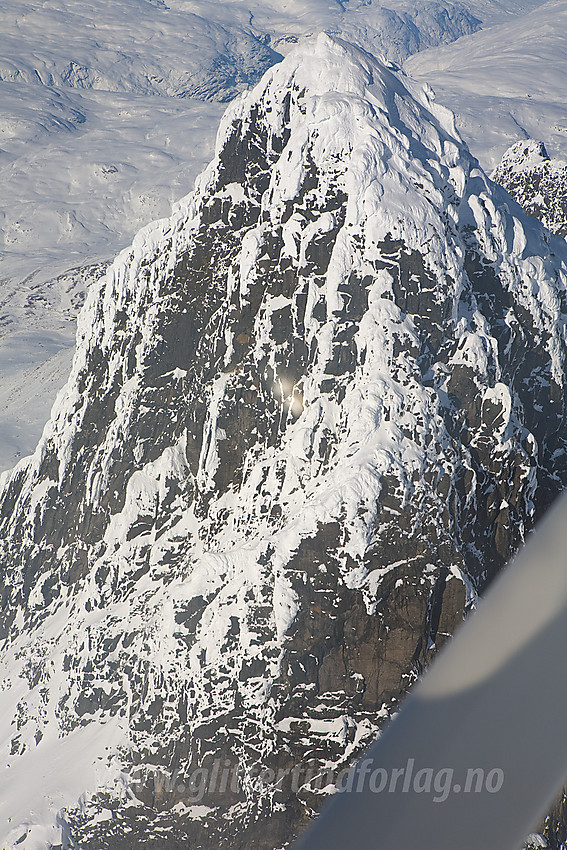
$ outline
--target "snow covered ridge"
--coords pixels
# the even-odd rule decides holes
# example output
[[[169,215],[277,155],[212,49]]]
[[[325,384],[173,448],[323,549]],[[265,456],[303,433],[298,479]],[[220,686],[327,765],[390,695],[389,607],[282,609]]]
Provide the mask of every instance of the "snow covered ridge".
[[[492,174],[492,178],[506,188],[527,213],[539,219],[550,230],[560,236],[567,237],[567,161],[550,159],[543,143],[531,139],[515,143],[505,153],[500,163]]]
[[[215,158],[171,217],[145,228],[91,292],[80,316],[75,361],[36,452],[3,478],[0,518],[2,597],[1,711],[0,839],[4,847],[34,848],[58,843],[113,850],[154,839],[165,850],[187,840],[206,848],[286,847],[327,792],[307,779],[300,789],[253,780],[263,768],[289,776],[294,766],[312,760],[315,773],[341,767],[373,736],[402,693],[461,620],[463,609],[510,554],[565,482],[565,390],[567,246],[532,219],[508,212],[509,196],[485,176],[457,136],[452,115],[404,76],[338,39],[322,36],[294,51],[228,108],[219,131]],[[225,763],[240,770],[240,787],[210,788],[197,804],[188,778]]]

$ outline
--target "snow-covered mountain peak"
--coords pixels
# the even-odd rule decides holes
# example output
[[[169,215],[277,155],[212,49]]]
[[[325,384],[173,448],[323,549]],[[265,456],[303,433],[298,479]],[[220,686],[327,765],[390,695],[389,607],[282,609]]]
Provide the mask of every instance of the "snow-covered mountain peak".
[[[452,185],[461,191],[474,164],[467,152],[463,159],[452,113],[436,103],[432,91],[415,84],[392,64],[383,64],[360,49],[325,33],[300,45],[281,63],[273,67],[253,90],[240,96],[225,112],[217,140],[217,161],[210,166],[207,179],[217,188],[235,178],[225,151],[233,152],[236,137],[253,123],[261,127],[268,138],[278,139],[278,145],[285,145],[285,154],[270,162],[270,181],[261,203],[272,222],[279,221],[312,167],[329,174],[329,181],[339,181],[348,198],[347,220],[354,225],[372,218],[375,239],[403,234],[413,247],[421,244],[421,232],[436,209],[454,200]],[[249,193],[253,182],[250,173],[235,175]],[[380,203],[385,192],[389,203]]]
[[[517,171],[538,166],[550,159],[543,142],[530,139],[516,142],[504,153],[500,165],[500,167]]]
[[[504,154],[501,161],[492,174],[493,179],[505,187],[526,212],[542,221],[544,225],[559,236],[567,237],[567,161],[560,159],[550,158],[543,142],[529,139],[515,143]]]
[[[173,216],[145,228],[91,291],[80,317],[75,362],[36,452],[5,478],[0,503],[2,681],[1,797],[18,820],[0,823],[6,847],[32,848],[52,815],[80,848],[119,848],[152,840],[164,850],[189,841],[207,848],[285,847],[324,795],[325,783],[292,782],[293,770],[310,759],[312,778],[344,764],[364,745],[461,617],[465,606],[511,553],[563,484],[566,466],[565,379],[566,246],[529,218],[509,213],[509,197],[487,179],[455,133],[451,115],[400,73],[339,40],[325,35],[291,53],[228,108],[221,125],[215,158]],[[61,758],[74,764],[73,791],[46,772],[40,808],[24,782],[26,771],[43,771],[58,737],[66,741]],[[220,763],[239,771],[235,787],[211,783]],[[195,795],[196,772],[205,770],[209,784]]]
[[[322,33],[316,37],[307,39],[280,63],[272,67],[256,87],[240,96],[227,110],[223,119],[217,145],[224,146],[228,126],[253,110],[255,105],[265,104],[266,124],[276,132],[280,132],[283,115],[291,114],[290,129],[312,122],[322,125],[329,122],[322,140],[328,143],[336,135],[335,144],[352,148],[364,141],[361,127],[371,127],[375,136],[378,126],[389,136],[402,135],[400,141],[407,150],[414,132],[417,141],[430,139],[426,146],[442,156],[442,147],[438,141],[439,133],[454,140],[456,133],[452,113],[435,103],[432,91],[414,84],[393,63],[384,63],[333,35]],[[318,148],[324,157],[326,150]],[[412,151],[409,160],[417,153]]]

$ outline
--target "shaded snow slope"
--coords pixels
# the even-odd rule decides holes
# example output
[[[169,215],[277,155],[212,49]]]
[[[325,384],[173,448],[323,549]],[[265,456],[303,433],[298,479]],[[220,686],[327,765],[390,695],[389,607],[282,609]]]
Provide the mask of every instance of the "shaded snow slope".
[[[467,37],[455,45],[431,50],[407,60],[404,68],[417,80],[432,85],[440,101],[455,112],[460,132],[486,169],[494,169],[507,148],[514,142],[533,138],[543,140],[551,155],[567,159],[567,116],[565,108],[565,80],[567,76],[567,3],[563,0],[551,0],[530,13],[510,22]]]
[[[456,134],[453,116],[402,74],[337,39],[323,36],[298,48],[227,109],[219,131],[215,158],[171,217],[143,229],[90,292],[80,317],[74,366],[34,455],[3,476],[0,539],[4,606],[1,613],[2,780],[9,796],[0,827],[3,847],[38,848],[55,823],[84,850],[124,848],[151,841],[164,850],[192,841],[204,848],[285,847],[325,795],[318,782],[289,783],[292,769],[310,760],[315,775],[343,765],[370,739],[489,578],[503,564],[565,483],[565,390],[567,246],[522,212],[479,168]],[[73,762],[73,789],[49,773],[45,793],[17,783],[28,771],[42,775],[59,735],[62,763]],[[193,771],[223,763],[241,768],[240,784],[210,787],[196,800]]]
[[[53,401],[68,376],[75,346],[77,313],[84,302],[86,287],[102,275],[109,263],[81,266],[50,280],[40,275],[31,275],[19,282],[4,281],[0,289],[0,471],[13,466],[22,457],[32,453],[50,413]]]

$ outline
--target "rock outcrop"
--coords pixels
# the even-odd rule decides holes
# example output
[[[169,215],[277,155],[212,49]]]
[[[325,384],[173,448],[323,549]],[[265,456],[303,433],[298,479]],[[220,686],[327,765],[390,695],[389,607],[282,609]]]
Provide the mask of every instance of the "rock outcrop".
[[[271,850],[288,845],[329,792],[329,782],[373,736],[491,578],[508,559],[566,482],[565,339],[567,247],[526,216],[509,214],[504,193],[487,179],[456,133],[452,115],[403,75],[340,41],[323,36],[291,54],[228,108],[220,128],[215,159],[171,218],[146,228],[91,291],[81,315],[74,367],[35,453],[4,477],[1,503],[3,742],[11,823],[2,824],[4,846],[25,848],[41,838],[82,850],[191,847]],[[32,772],[43,777],[40,790],[28,787]],[[43,770],[57,752],[57,773]]]
[[[493,179],[504,187],[523,208],[528,214],[538,219],[552,232],[563,237],[567,237],[567,162],[550,158],[543,143],[528,139],[514,144],[505,153],[492,175]]]

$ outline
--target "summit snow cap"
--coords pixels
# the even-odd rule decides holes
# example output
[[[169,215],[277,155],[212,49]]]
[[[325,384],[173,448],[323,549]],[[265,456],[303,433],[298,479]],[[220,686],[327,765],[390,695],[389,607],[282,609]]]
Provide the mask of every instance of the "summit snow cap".
[[[262,201],[273,219],[296,194],[310,166],[305,157],[308,148],[310,160],[319,167],[344,172],[343,186],[349,197],[348,219],[364,217],[380,205],[388,218],[383,227],[400,230],[397,218],[416,219],[415,226],[422,226],[428,214],[421,190],[431,188],[434,203],[440,202],[439,188],[451,179],[461,189],[468,163],[460,163],[459,149],[462,144],[451,112],[435,103],[433,92],[411,81],[394,65],[382,62],[338,38],[323,33],[299,46],[279,64],[271,68],[256,87],[240,96],[227,110],[222,120],[217,142],[217,157],[225,149],[237,123],[245,128],[259,117],[268,137],[288,139],[284,155],[274,164],[270,190]]]

